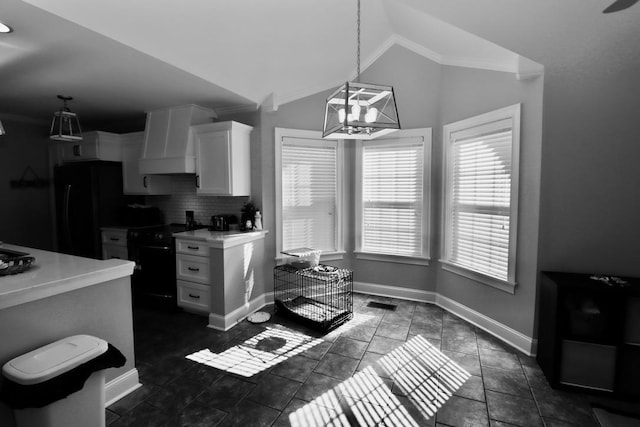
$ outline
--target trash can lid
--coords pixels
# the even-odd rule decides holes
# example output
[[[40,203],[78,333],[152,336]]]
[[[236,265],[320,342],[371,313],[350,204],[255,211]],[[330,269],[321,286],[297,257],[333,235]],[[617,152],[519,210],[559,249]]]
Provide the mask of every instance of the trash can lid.
[[[75,335],[57,341],[12,359],[3,366],[3,373],[6,378],[19,384],[26,385],[37,384],[69,371],[78,366],[104,353],[108,348],[108,343],[102,339],[87,335]]]

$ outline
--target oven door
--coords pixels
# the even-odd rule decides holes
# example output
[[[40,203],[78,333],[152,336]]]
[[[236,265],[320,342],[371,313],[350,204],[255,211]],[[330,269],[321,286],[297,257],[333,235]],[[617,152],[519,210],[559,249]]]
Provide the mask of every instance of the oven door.
[[[143,244],[134,249],[133,253],[135,258],[136,265],[132,278],[132,282],[134,297],[134,303],[142,305],[153,305],[162,304],[171,307],[177,307],[177,297],[175,259],[175,253],[172,246],[158,245],[145,245]]]

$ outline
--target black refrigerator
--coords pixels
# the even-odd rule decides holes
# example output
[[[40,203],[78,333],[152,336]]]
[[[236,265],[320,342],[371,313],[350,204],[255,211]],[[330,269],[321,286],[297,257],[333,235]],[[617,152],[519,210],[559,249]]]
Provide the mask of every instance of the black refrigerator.
[[[112,226],[122,224],[122,217],[128,198],[123,195],[122,166],[121,162],[97,161],[83,161],[55,167],[54,173],[57,232],[58,252],[97,259],[102,259],[101,231],[100,226]]]

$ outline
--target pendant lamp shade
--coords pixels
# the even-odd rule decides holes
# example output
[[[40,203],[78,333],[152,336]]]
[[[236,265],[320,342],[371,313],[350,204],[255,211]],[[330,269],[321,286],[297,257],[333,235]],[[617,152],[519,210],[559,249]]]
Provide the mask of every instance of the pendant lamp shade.
[[[6,133],[3,126],[1,120],[0,122],[0,135],[4,135]]]
[[[79,121],[76,113],[71,112],[66,103],[74,98],[58,95],[59,99],[63,100],[63,105],[60,110],[55,112],[53,118],[50,133],[50,139],[62,141],[78,141],[83,140]]]
[[[392,86],[388,86],[355,82],[347,82],[326,99],[323,138],[332,139],[372,139],[398,130],[400,126],[394,92]]]
[[[373,139],[380,136],[385,135],[400,129],[400,125],[393,87],[384,85],[364,83],[360,83],[360,0],[357,0],[357,75],[355,81],[347,82],[339,88],[326,99],[323,132],[323,138],[330,139]]]

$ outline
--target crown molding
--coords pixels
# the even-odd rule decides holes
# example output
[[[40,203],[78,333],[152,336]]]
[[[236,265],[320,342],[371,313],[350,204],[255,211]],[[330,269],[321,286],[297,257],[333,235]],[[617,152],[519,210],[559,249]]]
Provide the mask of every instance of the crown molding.
[[[218,116],[218,117],[231,115],[233,114],[248,113],[257,111],[260,107],[260,105],[256,103],[257,104],[239,105],[226,107],[222,107],[213,109]]]

